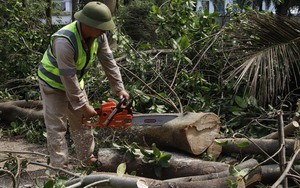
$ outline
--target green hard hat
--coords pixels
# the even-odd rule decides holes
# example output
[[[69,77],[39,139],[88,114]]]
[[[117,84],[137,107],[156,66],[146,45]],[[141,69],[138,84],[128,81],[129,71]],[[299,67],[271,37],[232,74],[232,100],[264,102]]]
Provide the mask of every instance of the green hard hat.
[[[87,25],[91,27],[103,30],[111,30],[115,28],[115,25],[112,19],[111,13],[108,7],[104,4],[100,2],[93,1],[88,3],[84,6],[82,10],[79,11],[74,14],[75,19],[82,23]]]

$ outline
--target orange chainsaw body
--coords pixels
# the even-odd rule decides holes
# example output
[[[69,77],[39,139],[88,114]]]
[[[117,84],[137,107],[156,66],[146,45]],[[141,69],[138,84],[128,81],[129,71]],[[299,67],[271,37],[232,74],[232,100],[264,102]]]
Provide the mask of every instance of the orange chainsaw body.
[[[128,127],[132,125],[132,118],[133,118],[131,110],[130,111],[123,105],[121,105],[117,112],[110,121],[107,126],[104,126],[103,124],[116,107],[118,105],[113,101],[109,100],[108,102],[102,104],[100,109],[96,109],[97,115],[98,113],[98,119],[99,117],[98,123],[92,124],[88,123],[84,123],[88,126],[89,126],[104,128],[106,127],[109,128]]]

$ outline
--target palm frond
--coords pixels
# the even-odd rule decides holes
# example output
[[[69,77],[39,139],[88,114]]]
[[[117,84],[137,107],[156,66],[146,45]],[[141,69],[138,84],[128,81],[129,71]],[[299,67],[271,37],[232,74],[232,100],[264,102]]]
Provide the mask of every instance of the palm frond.
[[[237,21],[240,23],[232,23],[231,27],[234,28],[233,32],[230,34],[228,46],[231,59],[234,63],[230,67],[231,69],[228,74],[228,81],[236,78],[235,87],[237,90],[241,84],[246,82],[247,93],[256,97],[263,104],[272,101],[279,95],[289,92],[290,83],[293,82],[294,86],[298,88],[297,78],[300,74],[299,70],[300,56],[300,23],[292,19],[281,17],[275,15],[252,12],[252,13],[245,14],[244,18]]]

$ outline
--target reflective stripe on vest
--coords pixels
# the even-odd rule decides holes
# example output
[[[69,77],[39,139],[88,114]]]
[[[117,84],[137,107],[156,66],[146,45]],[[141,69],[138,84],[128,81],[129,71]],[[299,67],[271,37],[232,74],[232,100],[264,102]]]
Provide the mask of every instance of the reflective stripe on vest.
[[[86,73],[91,65],[95,60],[98,47],[98,43],[97,39],[94,40],[92,45],[90,48],[90,52],[88,55],[83,46],[79,33],[76,26],[76,21],[68,25],[67,25],[52,35],[50,41],[48,48],[44,54],[38,70],[38,76],[49,85],[54,88],[61,89],[59,90],[64,90],[64,87],[61,81],[60,77],[61,75],[66,76],[72,76],[76,74],[80,84],[81,89],[85,88],[84,87],[83,77]],[[57,63],[56,59],[52,52],[53,41],[55,37],[63,37],[67,39],[73,47],[75,52],[74,56],[74,60],[76,63],[76,69],[72,70],[73,69],[59,69]]]

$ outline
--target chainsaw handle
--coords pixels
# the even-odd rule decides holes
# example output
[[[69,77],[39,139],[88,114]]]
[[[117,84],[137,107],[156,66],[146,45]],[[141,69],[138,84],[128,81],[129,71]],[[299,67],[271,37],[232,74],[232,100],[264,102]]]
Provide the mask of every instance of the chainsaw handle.
[[[98,118],[97,123],[92,123],[89,121],[87,121],[87,119],[83,117],[82,117],[81,121],[83,125],[84,124],[86,126],[95,127],[100,126],[98,124],[100,113],[101,115],[101,108],[94,108],[94,109],[97,113],[97,115],[96,115]],[[95,116],[94,117],[95,119]]]
[[[117,111],[118,110],[122,107],[121,106],[125,101],[125,97],[123,97],[123,99],[122,97],[116,107]]]
[[[123,97],[119,102],[116,107],[106,120],[103,122],[103,126],[107,126],[110,122],[114,115],[118,112],[121,107],[121,106],[124,102],[125,101],[125,97]]]

